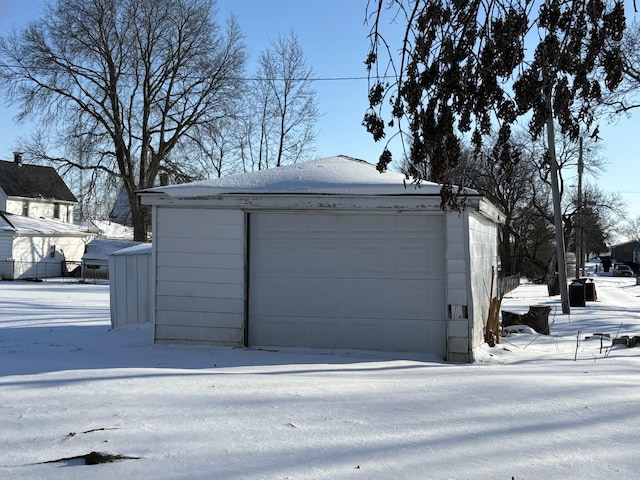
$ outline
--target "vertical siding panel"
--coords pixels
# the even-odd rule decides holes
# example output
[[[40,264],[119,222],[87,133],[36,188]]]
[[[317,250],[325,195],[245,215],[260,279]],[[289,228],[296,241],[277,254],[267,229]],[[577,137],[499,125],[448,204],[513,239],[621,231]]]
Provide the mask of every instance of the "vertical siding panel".
[[[447,214],[447,301],[451,315],[448,321],[447,333],[448,343],[448,360],[468,362],[473,360],[473,349],[484,343],[484,327],[489,308],[492,266],[497,268],[497,227],[494,222],[472,211],[468,211],[463,215]],[[466,307],[467,318],[463,316]]]
[[[446,299],[448,316],[447,321],[447,360],[455,362],[470,362],[469,326],[471,311],[469,286],[469,258],[467,228],[467,213],[460,215],[454,212],[446,213],[446,267],[447,271],[446,284]]]
[[[225,345],[242,345],[244,341],[244,295],[233,293],[244,290],[245,262],[245,230],[244,213],[240,210],[222,210],[203,208],[180,208],[156,206],[154,220],[155,288],[154,292],[155,342],[197,343],[204,342]],[[188,275],[176,276],[177,271],[192,272]]]

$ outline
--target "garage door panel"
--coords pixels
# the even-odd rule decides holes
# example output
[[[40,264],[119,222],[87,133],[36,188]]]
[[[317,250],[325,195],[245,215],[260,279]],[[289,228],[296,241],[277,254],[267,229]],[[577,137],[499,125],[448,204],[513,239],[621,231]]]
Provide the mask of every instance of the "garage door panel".
[[[392,319],[398,317],[416,319],[431,319],[444,318],[445,312],[444,302],[439,294],[439,282],[431,282],[430,287],[424,290],[422,284],[418,285],[412,280],[391,282],[392,291],[388,291],[389,281],[385,279],[363,279],[355,283],[350,279],[333,279],[329,281],[322,279],[298,279],[294,282],[284,278],[275,278],[261,286],[255,285],[251,288],[260,288],[259,292],[252,292],[252,309],[264,315],[296,316],[301,315],[321,315],[327,318],[339,317],[348,314],[354,318],[369,318]]]
[[[269,272],[269,276],[283,274],[288,276],[300,270],[298,266],[298,255],[294,252],[290,246],[286,246],[279,242],[271,240],[266,240],[259,251],[252,257],[252,266],[255,272]]]
[[[443,355],[446,341],[444,287],[444,245],[442,216],[390,215],[275,213],[260,213],[250,215],[249,290],[249,345],[378,350],[387,351],[430,352]]]
[[[263,282],[255,281],[250,284],[249,291],[251,302],[251,311],[257,314],[270,316],[272,315],[295,316],[304,315],[307,310],[305,299],[306,293],[308,286],[303,282],[291,282],[289,279],[282,277],[272,279]]]
[[[429,216],[425,215],[418,216],[410,215],[398,215],[394,220],[394,228],[395,232],[399,233],[408,238],[418,236],[422,238],[443,238],[444,226],[444,216],[440,215],[433,215]]]
[[[341,218],[338,216],[330,214],[319,214],[310,216],[304,215],[298,217],[301,221],[299,225],[299,230],[303,235],[307,233],[320,234],[326,234],[330,233],[337,234],[341,232]]]
[[[393,262],[394,270],[398,276],[409,273],[413,274],[418,273],[425,277],[429,278],[434,276],[443,278],[444,266],[444,260],[440,255],[436,256],[434,250],[426,246],[419,246],[397,245],[393,251]]]
[[[252,230],[259,231],[262,237],[267,237],[271,235],[281,236],[283,234],[291,235],[295,233],[297,229],[296,224],[297,218],[289,214],[279,213],[272,213],[267,217],[259,215],[252,215],[251,222],[251,226]]]
[[[301,328],[305,346],[312,348],[342,348],[337,345],[342,344],[340,322],[336,319],[328,319],[324,317],[318,317],[310,319],[302,324]]]
[[[311,241],[309,247],[302,253],[304,260],[305,269],[301,273],[305,276],[311,276],[320,275],[324,276],[329,275],[331,276],[340,274],[342,269],[344,268],[341,261],[336,261],[342,259],[341,254],[341,249],[336,245],[332,246],[319,244]]]
[[[278,346],[293,347],[302,345],[296,345],[299,335],[296,331],[296,322],[292,319],[276,319],[269,317],[263,317],[259,315],[252,316],[251,326],[249,330],[249,346]]]
[[[355,215],[350,218],[347,227],[350,233],[383,233],[386,231],[388,222],[389,219],[379,215]]]

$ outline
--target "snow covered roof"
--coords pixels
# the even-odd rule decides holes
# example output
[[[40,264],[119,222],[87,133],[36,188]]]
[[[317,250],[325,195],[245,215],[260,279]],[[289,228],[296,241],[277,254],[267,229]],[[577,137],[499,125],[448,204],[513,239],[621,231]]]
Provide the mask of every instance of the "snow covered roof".
[[[139,242],[112,239],[108,240],[101,240],[97,239],[90,242],[86,245],[86,251],[82,258],[86,261],[87,259],[96,260],[108,260],[109,255],[124,248],[136,246]]]
[[[116,256],[126,255],[151,254],[152,252],[152,243],[142,243],[137,245],[136,245],[125,248],[112,252],[111,255]]]
[[[389,171],[380,174],[373,164],[347,156],[339,155],[281,167],[228,176],[216,179],[175,185],[157,187],[145,190],[141,193],[162,193],[175,198],[190,198],[207,197],[228,194],[290,194],[353,195],[409,195],[434,196],[440,194],[440,185],[424,181],[416,186],[401,173]],[[478,195],[475,190],[464,188],[463,193],[470,195]]]
[[[102,238],[109,239],[132,240],[134,236],[132,227],[127,226],[110,221],[93,219],[80,222],[80,225],[84,226],[87,230],[94,232]]]
[[[0,234],[9,234],[14,235],[17,233],[23,235],[38,235],[61,236],[90,236],[92,233],[77,225],[56,220],[26,217],[12,214],[4,212],[0,212]]]

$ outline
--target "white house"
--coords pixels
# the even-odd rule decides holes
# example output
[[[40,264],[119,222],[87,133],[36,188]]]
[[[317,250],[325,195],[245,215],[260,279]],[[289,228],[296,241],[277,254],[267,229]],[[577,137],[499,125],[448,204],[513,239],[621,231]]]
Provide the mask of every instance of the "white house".
[[[44,219],[36,219],[0,212],[0,279],[23,279],[57,277],[65,275],[79,265],[87,243],[91,240],[94,235],[75,225],[60,221]]]
[[[62,221],[68,223],[74,223],[74,208],[77,203],[76,198],[58,174],[52,167],[24,164],[21,153],[17,152],[14,155],[14,161],[0,161],[0,211],[32,218],[42,218]]]
[[[351,349],[434,354],[455,362],[472,362],[474,349],[482,343],[490,296],[492,267],[497,265],[497,226],[502,214],[473,190],[465,190],[467,208],[462,214],[440,210],[439,185],[423,182],[418,186],[406,183],[403,175],[394,172],[378,173],[374,165],[348,157],[337,156],[294,165],[188,184],[157,187],[139,192],[142,204],[152,206],[153,236],[151,279],[151,311],[155,341],[259,347],[306,347],[328,349]]]

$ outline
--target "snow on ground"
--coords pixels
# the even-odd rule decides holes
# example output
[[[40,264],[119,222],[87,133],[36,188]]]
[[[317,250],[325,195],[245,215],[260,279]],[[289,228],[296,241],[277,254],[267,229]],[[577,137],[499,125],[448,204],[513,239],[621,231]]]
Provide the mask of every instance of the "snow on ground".
[[[559,313],[559,297],[547,297],[545,285],[522,285],[503,299],[503,309],[523,313],[531,305],[550,304],[551,336],[524,333],[505,338],[494,349],[484,345],[475,365],[454,365],[423,357],[405,357],[362,352],[278,351],[186,346],[152,345],[150,328],[110,330],[108,284],[0,282],[0,478],[15,479],[329,479],[568,479],[637,478],[640,467],[640,347],[611,346],[591,334],[640,335],[640,288],[632,278],[595,277],[598,300],[565,316]],[[43,462],[81,456],[93,451],[140,458],[93,465],[72,460],[50,463]]]

